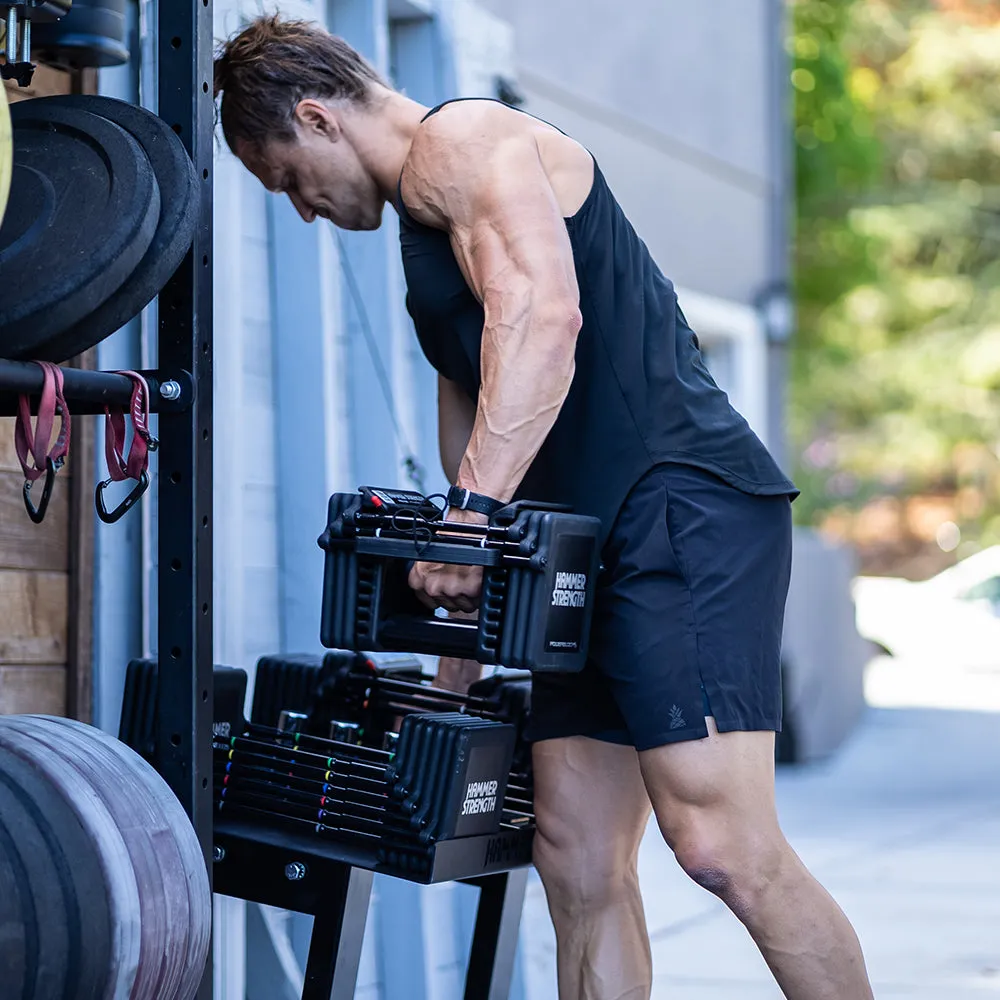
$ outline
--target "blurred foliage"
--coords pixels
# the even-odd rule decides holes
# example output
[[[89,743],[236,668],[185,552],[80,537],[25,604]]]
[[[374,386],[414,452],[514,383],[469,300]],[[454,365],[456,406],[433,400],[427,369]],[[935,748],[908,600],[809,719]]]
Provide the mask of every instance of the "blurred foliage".
[[[793,350],[789,419],[803,497],[795,504],[800,522],[844,524],[880,496],[951,495],[966,549],[1000,541],[1000,2],[993,0],[792,0],[791,81],[794,89],[797,192],[796,277],[799,330]]]

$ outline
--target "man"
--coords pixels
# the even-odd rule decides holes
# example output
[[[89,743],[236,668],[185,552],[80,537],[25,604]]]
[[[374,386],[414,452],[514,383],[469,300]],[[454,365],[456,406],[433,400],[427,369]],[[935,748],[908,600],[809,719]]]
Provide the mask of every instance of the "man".
[[[796,491],[708,374],[673,291],[620,210],[590,153],[558,129],[498,102],[466,99],[429,110],[392,90],[352,48],[314,25],[260,17],[223,47],[214,67],[223,131],[233,151],[269,190],[286,193],[307,223],[321,216],[346,229],[377,229],[387,202],[399,213],[408,307],[424,352],[439,372],[440,452],[447,476],[464,491],[446,516],[454,520],[480,520],[515,495],[567,503],[602,520],[603,563],[588,665],[581,675],[535,676],[532,715],[537,831],[534,854],[557,933],[561,1000],[648,999],[653,975],[635,862],[651,806],[667,843],[688,875],[724,900],[749,931],[786,996],[794,1000],[861,1000],[872,996],[859,943],[845,916],[794,854],[779,830],[774,803],[773,747],[780,720],[779,646],[790,561],[790,501]],[[409,582],[426,603],[462,613],[476,609],[482,575],[476,569],[418,563]],[[463,688],[477,675],[478,667],[446,661],[440,682]]]

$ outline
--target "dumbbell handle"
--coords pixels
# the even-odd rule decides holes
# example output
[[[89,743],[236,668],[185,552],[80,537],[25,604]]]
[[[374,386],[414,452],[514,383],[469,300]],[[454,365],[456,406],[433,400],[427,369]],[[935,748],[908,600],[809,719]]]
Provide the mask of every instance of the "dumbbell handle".
[[[405,644],[411,652],[475,659],[478,635],[478,622],[402,615],[394,615],[382,621],[378,627],[380,642]]]

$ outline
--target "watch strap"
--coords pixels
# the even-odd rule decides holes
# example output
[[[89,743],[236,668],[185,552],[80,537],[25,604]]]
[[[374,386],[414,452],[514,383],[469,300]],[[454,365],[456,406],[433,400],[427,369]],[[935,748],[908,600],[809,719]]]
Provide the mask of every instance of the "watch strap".
[[[445,497],[449,508],[473,511],[491,517],[498,511],[508,505],[503,501],[456,486],[452,486]]]

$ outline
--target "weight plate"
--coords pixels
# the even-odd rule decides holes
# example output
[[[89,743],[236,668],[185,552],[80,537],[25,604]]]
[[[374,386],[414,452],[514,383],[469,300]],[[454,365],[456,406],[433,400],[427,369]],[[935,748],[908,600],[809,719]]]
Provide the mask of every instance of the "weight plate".
[[[62,362],[110,335],[139,313],[164,287],[180,264],[191,244],[196,226],[199,204],[197,196],[198,182],[195,169],[180,139],[167,123],[146,109],[113,98],[85,95],[46,97],[37,102],[45,106],[75,109],[96,114],[125,129],[139,142],[148,157],[160,191],[160,219],[150,246],[139,264],[118,290],[95,310],[46,344],[44,350],[36,355],[38,359]]]
[[[15,360],[40,357],[46,343],[105,302],[135,269],[151,244],[161,211],[158,185],[142,147],[126,130],[96,115],[75,109],[44,106],[44,102],[24,101],[11,108],[14,144],[14,165],[8,209],[0,229],[0,356]]]
[[[10,118],[6,94],[6,89],[0,82],[0,223],[2,223],[7,203],[11,179],[13,152],[13,143]]]

